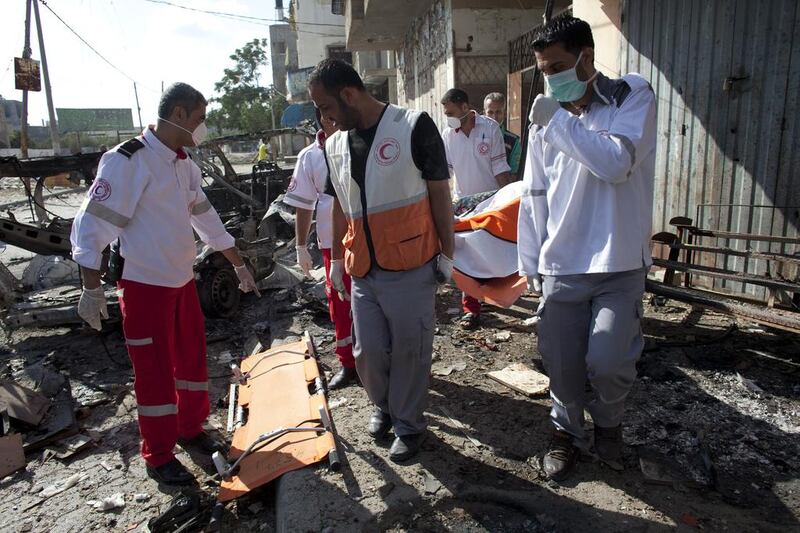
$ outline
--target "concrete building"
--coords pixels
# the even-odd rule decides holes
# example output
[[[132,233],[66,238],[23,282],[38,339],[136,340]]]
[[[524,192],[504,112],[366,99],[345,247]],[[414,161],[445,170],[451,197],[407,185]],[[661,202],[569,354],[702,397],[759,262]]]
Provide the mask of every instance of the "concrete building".
[[[287,95],[287,71],[294,70],[298,68],[297,34],[289,24],[275,24],[269,26],[270,56],[274,87],[281,93]]]
[[[540,22],[545,2],[541,0],[413,0],[403,3],[402,8],[390,0],[347,0],[345,8],[347,41],[348,49],[360,52],[370,50],[388,50],[396,52],[397,99],[399,104],[427,111],[442,128],[445,122],[439,101],[447,88],[458,87],[464,89],[469,95],[472,104],[479,108],[484,94],[494,91],[507,92],[509,42]]]
[[[345,48],[345,16],[334,14],[332,7],[332,0],[292,0],[289,8],[291,25],[295,28],[297,39],[298,68],[312,67],[324,59],[330,57],[336,57],[353,64],[352,54]]]

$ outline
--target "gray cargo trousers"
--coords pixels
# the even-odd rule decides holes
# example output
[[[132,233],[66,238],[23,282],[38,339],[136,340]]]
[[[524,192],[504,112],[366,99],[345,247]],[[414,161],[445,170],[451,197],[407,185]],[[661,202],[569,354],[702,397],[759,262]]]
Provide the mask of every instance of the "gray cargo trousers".
[[[632,386],[636,375],[636,363],[640,356],[644,343],[641,329],[642,307],[646,268],[623,272],[543,277],[541,302],[539,307],[538,348],[549,375],[552,402],[551,418],[556,428],[573,435],[576,446],[587,448],[589,443],[584,431],[584,406],[588,410],[595,425],[602,427],[615,427],[620,424],[624,413],[624,401]],[[588,403],[584,402],[587,376],[593,390],[593,396]]]
[[[424,432],[426,425],[424,413],[427,403],[433,341],[435,295],[437,289],[434,260],[413,270],[398,272],[388,271],[375,267],[363,278],[352,277],[351,307],[353,318],[354,357],[358,374],[371,401],[385,413],[390,414],[396,437]]]

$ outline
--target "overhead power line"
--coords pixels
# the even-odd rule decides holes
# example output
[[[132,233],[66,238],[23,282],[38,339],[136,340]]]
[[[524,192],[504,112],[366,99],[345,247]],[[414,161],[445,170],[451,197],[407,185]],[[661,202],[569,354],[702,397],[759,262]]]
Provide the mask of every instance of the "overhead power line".
[[[107,64],[132,82],[138,83],[135,79],[119,68],[102,54],[75,30],[48,5],[46,0],[39,0],[40,3],[46,8],[71,32],[86,46]],[[146,88],[151,91],[160,92],[145,86],[139,83],[141,86]]]
[[[246,21],[256,23],[281,23],[287,21],[283,20],[257,17],[232,13],[201,9],[178,4],[165,0],[144,0],[151,3],[166,5],[186,10],[218,16]],[[295,24],[301,25],[335,27],[344,28],[343,24],[320,23],[295,21]]]

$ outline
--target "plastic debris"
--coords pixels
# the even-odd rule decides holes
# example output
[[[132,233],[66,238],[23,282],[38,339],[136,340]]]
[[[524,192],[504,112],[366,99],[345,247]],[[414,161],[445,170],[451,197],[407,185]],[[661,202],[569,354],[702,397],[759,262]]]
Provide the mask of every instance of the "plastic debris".
[[[86,503],[91,506],[97,511],[104,512],[124,507],[125,503],[124,493],[116,493],[111,496],[105,498],[101,500],[90,500]]]

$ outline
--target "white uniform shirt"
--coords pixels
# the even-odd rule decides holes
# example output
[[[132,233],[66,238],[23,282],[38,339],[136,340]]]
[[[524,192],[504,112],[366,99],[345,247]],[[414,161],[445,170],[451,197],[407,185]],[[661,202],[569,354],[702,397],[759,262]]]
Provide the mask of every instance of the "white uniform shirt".
[[[521,274],[563,275],[627,271],[651,265],[650,245],[655,165],[656,133],[655,97],[649,84],[638,74],[628,74],[621,80],[610,80],[601,74],[593,85],[595,93],[592,102],[579,117],[563,109],[558,110],[548,125],[530,136],[523,181],[525,185],[520,207],[518,231],[519,270]]]
[[[181,287],[194,278],[193,265],[197,252],[193,229],[206,244],[218,251],[234,247],[234,238],[228,233],[203,192],[201,171],[190,158],[179,159],[176,153],[160,141],[149,127],[140,138],[145,146],[128,158],[115,148],[102,156],[96,178],[73,223],[71,237],[73,259],[82,266],[93,269],[100,269],[102,251],[115,239],[120,238],[120,253],[125,259],[123,279],[165,287]]]
[[[312,211],[316,207],[316,229],[318,242],[320,249],[328,249],[332,247],[333,234],[332,221],[333,197],[324,193],[328,175],[328,169],[325,161],[324,144],[324,136],[319,131],[316,142],[306,147],[299,153],[293,175],[283,201],[288,205]]]
[[[442,135],[451,177],[454,181],[454,193],[457,198],[488,191],[498,190],[499,186],[494,176],[510,171],[506,158],[504,139],[498,124],[490,118],[475,113],[475,124],[468,137],[461,129],[446,128]]]

